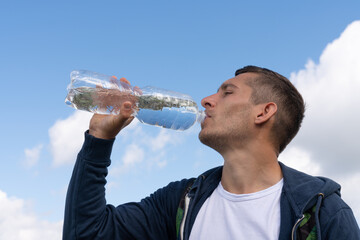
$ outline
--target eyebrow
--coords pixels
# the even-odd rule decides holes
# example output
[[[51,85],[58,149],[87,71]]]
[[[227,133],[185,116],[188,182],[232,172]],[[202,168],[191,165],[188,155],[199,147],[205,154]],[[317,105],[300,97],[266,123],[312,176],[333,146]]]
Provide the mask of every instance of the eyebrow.
[[[223,83],[217,91],[218,93],[220,90],[220,89],[224,91],[229,88],[239,88],[235,85],[230,83]]]

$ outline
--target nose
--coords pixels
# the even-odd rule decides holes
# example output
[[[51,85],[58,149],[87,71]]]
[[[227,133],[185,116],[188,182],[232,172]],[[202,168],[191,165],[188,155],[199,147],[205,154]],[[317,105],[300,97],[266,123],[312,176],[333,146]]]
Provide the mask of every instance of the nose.
[[[205,108],[211,108],[215,106],[215,101],[214,96],[216,94],[214,94],[212,95],[211,95],[202,99],[201,101],[201,105]]]

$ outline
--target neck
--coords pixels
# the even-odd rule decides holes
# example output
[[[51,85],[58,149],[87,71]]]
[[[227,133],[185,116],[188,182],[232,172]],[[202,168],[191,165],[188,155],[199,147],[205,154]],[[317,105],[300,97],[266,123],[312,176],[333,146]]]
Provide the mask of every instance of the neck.
[[[277,159],[277,155],[271,148],[267,148],[263,146],[258,146],[252,149],[251,148],[243,149],[237,149],[229,151],[222,155],[224,159],[224,164],[221,183],[225,190],[232,193],[238,194],[251,193],[263,190],[274,185],[282,179],[282,172]]]

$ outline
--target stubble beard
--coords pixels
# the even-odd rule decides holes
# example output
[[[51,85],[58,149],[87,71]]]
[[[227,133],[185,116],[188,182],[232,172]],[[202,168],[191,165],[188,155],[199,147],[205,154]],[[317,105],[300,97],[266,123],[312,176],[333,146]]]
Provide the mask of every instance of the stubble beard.
[[[239,114],[236,118],[238,121],[231,120],[224,122],[220,124],[214,124],[214,122],[208,126],[204,125],[202,129],[199,134],[199,139],[203,144],[208,146],[212,148],[221,154],[225,152],[233,146],[239,146],[244,145],[248,142],[251,137],[249,121],[250,108],[244,108]],[[210,125],[217,125],[217,129]]]
[[[209,147],[212,148],[217,151],[220,152],[224,147],[226,139],[225,140],[223,136],[217,132],[214,132],[210,133],[205,131],[207,130],[202,130],[199,134],[199,138],[200,142]]]

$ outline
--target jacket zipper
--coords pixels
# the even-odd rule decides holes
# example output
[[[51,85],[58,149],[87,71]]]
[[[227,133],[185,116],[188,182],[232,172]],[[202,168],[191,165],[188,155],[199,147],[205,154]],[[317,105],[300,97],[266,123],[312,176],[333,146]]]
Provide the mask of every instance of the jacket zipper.
[[[296,227],[305,217],[304,213],[303,216],[299,219],[297,221],[294,226],[293,226],[291,239],[294,240],[294,235]]]

